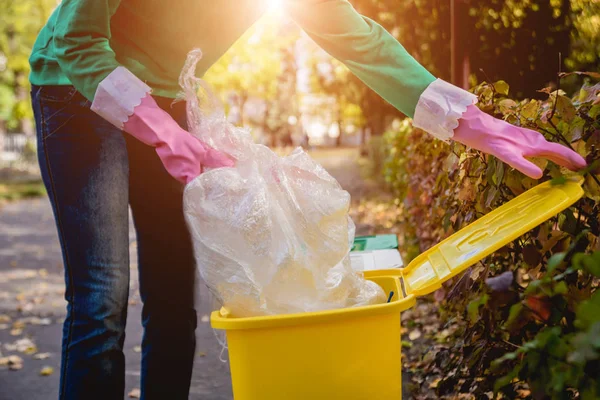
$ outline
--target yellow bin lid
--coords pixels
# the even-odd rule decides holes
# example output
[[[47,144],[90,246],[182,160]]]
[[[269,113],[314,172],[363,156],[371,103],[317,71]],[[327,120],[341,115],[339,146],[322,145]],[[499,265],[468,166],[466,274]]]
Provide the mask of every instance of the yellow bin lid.
[[[492,211],[418,256],[404,268],[384,271],[365,271],[365,276],[395,275],[400,277],[405,294],[419,296],[429,294],[440,288],[442,283],[462,272],[484,258],[565,209],[582,197],[583,192],[580,180],[556,184],[550,181],[538,185]]]

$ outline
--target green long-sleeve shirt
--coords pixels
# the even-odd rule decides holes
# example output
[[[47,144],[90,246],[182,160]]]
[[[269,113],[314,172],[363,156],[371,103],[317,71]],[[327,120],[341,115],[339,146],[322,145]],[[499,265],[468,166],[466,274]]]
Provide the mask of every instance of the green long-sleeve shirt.
[[[157,96],[175,97],[179,91],[178,78],[188,52],[196,47],[202,49],[204,56],[197,71],[200,76],[266,11],[266,0],[63,0],[51,16],[37,38],[30,60],[31,70],[30,81],[36,85],[73,85],[89,100],[93,99],[98,84],[119,65],[124,66],[151,87]],[[290,16],[323,49],[348,66],[350,70],[382,97],[405,114],[413,116],[420,95],[435,78],[409,55],[396,39],[375,22],[358,14],[347,0],[283,0],[284,6]]]

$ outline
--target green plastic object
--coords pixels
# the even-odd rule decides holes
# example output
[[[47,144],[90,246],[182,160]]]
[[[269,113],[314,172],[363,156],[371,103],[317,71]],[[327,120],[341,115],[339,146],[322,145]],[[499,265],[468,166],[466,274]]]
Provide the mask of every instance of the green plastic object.
[[[384,234],[380,235],[359,236],[355,237],[353,246],[351,251],[369,251],[376,250],[393,249],[397,249],[399,245],[397,236],[393,234]]]

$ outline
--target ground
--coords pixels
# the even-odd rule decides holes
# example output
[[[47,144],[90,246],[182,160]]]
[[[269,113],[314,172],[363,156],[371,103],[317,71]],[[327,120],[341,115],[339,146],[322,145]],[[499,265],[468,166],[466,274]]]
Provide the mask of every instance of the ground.
[[[10,367],[0,365],[0,400],[35,400],[57,398],[62,320],[65,313],[63,271],[59,245],[48,200],[43,198],[17,201],[0,205],[0,357],[14,355],[22,358]],[[352,215],[357,225],[357,234],[386,233],[394,230],[393,214],[381,212],[388,209],[386,196],[378,190],[378,185],[363,178],[357,160],[357,152],[353,150],[318,151],[314,155],[353,197]],[[221,349],[207,320],[212,307],[212,300],[204,289],[198,299],[199,326],[197,332],[197,350],[190,399],[231,400],[228,364],[219,360]],[[403,377],[405,393],[404,398],[427,398],[422,387],[435,386],[435,380],[425,380],[412,374],[417,367],[425,345],[421,334],[436,330],[436,315],[426,302],[412,312],[403,316],[404,321],[420,315],[434,320],[423,330],[421,322],[408,321],[405,342],[407,356],[403,363],[408,367]],[[139,386],[140,364],[139,348],[142,332],[140,321],[141,306],[137,292],[137,261],[135,255],[135,236],[132,226],[130,232],[132,284],[125,348],[126,360],[126,392],[134,397]],[[418,346],[410,346],[409,337]]]

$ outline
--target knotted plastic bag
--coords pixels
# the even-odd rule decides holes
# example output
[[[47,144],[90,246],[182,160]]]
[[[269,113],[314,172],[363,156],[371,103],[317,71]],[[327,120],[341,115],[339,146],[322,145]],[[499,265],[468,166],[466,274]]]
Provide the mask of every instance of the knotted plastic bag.
[[[184,212],[192,237],[200,275],[221,303],[236,317],[305,312],[364,305],[385,302],[385,295],[379,286],[365,279],[351,268],[348,255],[354,236],[355,227],[349,216],[350,196],[326,171],[299,148],[286,157],[280,157],[268,148],[253,142],[249,131],[234,126],[228,122],[220,105],[204,81],[195,77],[196,65],[202,53],[195,49],[190,53],[179,80],[187,102],[188,130],[207,144],[232,156],[236,161],[236,167],[208,170],[187,184],[184,194]]]

